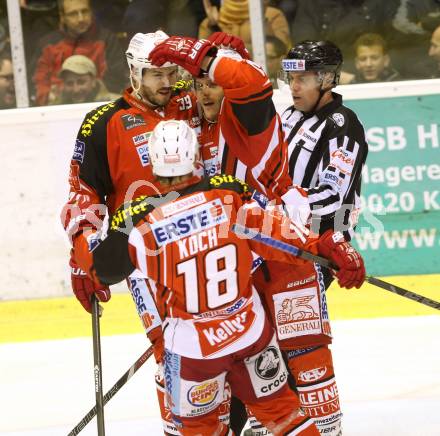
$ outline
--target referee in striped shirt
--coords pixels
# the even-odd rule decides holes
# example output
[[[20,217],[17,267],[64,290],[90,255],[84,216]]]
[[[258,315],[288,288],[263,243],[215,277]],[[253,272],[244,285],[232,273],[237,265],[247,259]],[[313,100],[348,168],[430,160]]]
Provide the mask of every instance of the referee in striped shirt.
[[[351,240],[360,205],[361,171],[366,159],[368,148],[363,127],[355,113],[343,105],[342,96],[331,91],[338,84],[342,61],[342,54],[335,45],[327,41],[305,41],[294,47],[282,62],[284,74],[289,84],[294,103],[282,115],[283,128],[288,145],[289,163],[289,171],[294,183],[308,190],[310,206],[313,212],[314,229],[322,233],[329,228],[343,232],[346,239]]]
[[[364,128],[354,112],[343,105],[342,96],[331,91],[338,83],[343,59],[339,48],[329,41],[304,41],[292,48],[282,63],[284,77],[289,85],[294,104],[281,115],[283,129],[288,148],[289,172],[294,184],[301,186],[307,192],[309,205],[312,212],[311,229],[321,235],[329,229],[349,241],[352,237],[360,206],[361,173],[368,151]],[[277,332],[280,346],[286,353],[290,370],[295,379],[302,407],[305,413],[313,417],[321,433],[330,436],[338,436],[342,434],[341,420],[342,416],[330,348],[332,339],[325,293],[333,279],[330,271],[308,262],[301,268],[294,269],[277,262],[267,262],[254,274],[254,284],[264,296]]]

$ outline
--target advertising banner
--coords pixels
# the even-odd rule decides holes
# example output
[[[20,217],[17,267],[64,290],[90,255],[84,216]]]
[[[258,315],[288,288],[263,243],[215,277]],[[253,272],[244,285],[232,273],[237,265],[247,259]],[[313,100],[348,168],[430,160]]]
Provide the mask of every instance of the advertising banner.
[[[348,100],[344,103],[356,112],[365,128],[369,145],[369,153],[363,173],[362,197],[363,211],[357,229],[357,233],[354,243],[361,251],[366,261],[368,273],[372,275],[423,274],[440,273],[440,94],[420,96],[358,100]]]

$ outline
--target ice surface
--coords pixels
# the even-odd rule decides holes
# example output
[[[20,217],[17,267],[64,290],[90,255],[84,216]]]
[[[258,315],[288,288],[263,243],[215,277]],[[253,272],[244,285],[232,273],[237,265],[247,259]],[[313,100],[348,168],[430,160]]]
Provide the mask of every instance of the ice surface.
[[[432,436],[440,434],[440,338],[440,316],[339,321],[333,323],[334,343],[334,360],[344,417],[344,436]],[[51,436],[66,435],[82,418],[94,404],[92,342],[88,337],[66,340],[46,341],[0,345],[0,436]],[[154,377],[155,365],[152,357],[105,406],[106,436],[162,435],[161,426],[156,400]],[[148,347],[144,334],[102,337],[103,380],[105,393]],[[92,420],[80,434],[86,436],[96,436],[96,421]]]

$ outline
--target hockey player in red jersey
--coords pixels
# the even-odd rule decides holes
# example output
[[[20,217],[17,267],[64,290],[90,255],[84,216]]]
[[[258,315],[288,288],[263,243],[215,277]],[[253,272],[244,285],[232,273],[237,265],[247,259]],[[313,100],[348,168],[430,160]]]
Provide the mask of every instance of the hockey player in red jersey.
[[[78,133],[71,162],[69,179],[70,189],[69,200],[63,210],[62,217],[63,224],[69,237],[73,242],[88,228],[100,229],[106,212],[113,214],[117,206],[128,200],[141,195],[149,195],[157,193],[153,180],[148,152],[148,142],[153,129],[161,120],[172,119],[183,119],[195,128],[200,124],[194,96],[186,91],[173,89],[177,79],[177,65],[167,63],[158,68],[150,63],[147,58],[154,46],[168,37],[163,31],[145,34],[138,33],[131,39],[126,54],[132,87],[125,90],[121,98],[96,108],[86,115]],[[127,280],[138,314],[150,339],[155,343],[155,338],[149,333],[162,322],[156,311],[148,289],[156,284],[137,277],[135,272]],[[90,297],[94,292],[100,301],[108,301],[110,297],[109,287],[94,282],[76,265],[75,250],[72,250],[70,262],[73,292],[86,310],[90,311]],[[175,431],[170,427],[169,432]]]
[[[94,231],[85,232],[74,240],[79,265],[95,280],[108,284],[116,283],[136,269],[163,286],[164,292],[152,292],[164,322],[162,326],[165,350],[165,387],[177,429],[181,435],[228,435],[227,425],[218,422],[216,410],[221,402],[224,384],[227,379],[232,389],[256,416],[276,435],[320,435],[313,421],[300,412],[298,399],[287,385],[287,373],[274,334],[250,278],[253,250],[265,257],[291,263],[293,268],[305,262],[286,254],[274,251],[252,240],[242,239],[231,231],[231,223],[240,222],[315,253],[328,254],[343,275],[351,272],[345,268],[352,260],[331,232],[316,240],[292,228],[290,220],[279,214],[265,212],[260,205],[259,196],[235,177],[222,175],[204,179],[193,175],[196,146],[195,135],[183,121],[165,121],[156,126],[150,141],[149,153],[154,172],[157,176],[156,186],[164,196],[147,197],[143,196],[121,206],[111,219],[108,236],[91,251],[88,242]],[[177,190],[178,198],[167,202],[171,190]]]
[[[330,331],[325,294],[320,295],[318,291],[325,288],[323,275],[319,267],[308,264],[291,272],[286,264],[281,265],[267,273],[267,268],[258,270],[256,277],[259,289],[266,297],[266,301],[283,348],[288,352],[292,372],[295,376],[297,384],[301,386],[305,409],[316,419],[323,432],[329,432],[336,435],[340,426],[339,400],[335,383],[330,351],[325,345],[330,341]],[[231,60],[212,59],[208,50],[206,55],[205,68],[208,73],[194,78],[196,93],[203,110],[200,139],[206,174],[211,175],[226,172],[238,175],[254,187],[261,188],[259,181],[252,177],[252,155],[257,149],[243,147],[244,142],[228,142],[224,137],[231,137],[230,123],[223,121],[228,108],[232,108],[231,112],[243,130],[251,131],[264,123],[258,123],[260,118],[270,119],[268,115],[273,105],[265,98],[272,95],[262,82],[249,80],[246,82],[260,86],[261,93],[254,92],[254,99],[235,101],[234,91],[222,75],[216,72],[216,65],[221,62],[229,64],[236,75],[245,77],[245,62],[238,63]],[[272,155],[268,152],[270,147],[268,142],[264,154],[259,152],[260,156],[274,156],[272,165],[267,159],[268,168],[278,169],[280,180],[286,180],[286,174],[292,165],[295,154],[289,149],[289,165],[284,165],[284,154],[287,150],[287,144],[281,145],[279,155],[276,148],[271,150]],[[322,382],[334,392],[332,401],[326,405],[306,404],[309,393],[313,395],[314,386]],[[168,41],[171,47],[163,48],[165,42],[154,51],[161,51],[163,59],[172,60],[185,67],[186,58],[184,53],[176,53],[172,45],[177,41],[172,38]],[[305,192],[299,189],[289,191],[305,195],[283,198],[284,202],[297,207],[302,206],[303,217],[308,215],[310,200]],[[268,196],[273,199],[287,185],[272,178],[263,179],[260,172],[260,179]],[[347,281],[339,281],[344,287],[360,286],[365,273],[358,266],[358,259],[354,256],[352,266],[353,270],[352,277]],[[326,370],[319,376],[319,383],[310,379],[309,374],[322,367]],[[213,37],[220,45],[228,40],[226,34],[218,34]],[[298,299],[294,306],[288,304],[290,295]],[[307,324],[307,319],[314,319],[312,313],[319,317],[311,324]],[[310,326],[300,329],[294,327],[302,324]],[[234,49],[242,51],[236,43]],[[296,136],[303,134],[300,128]],[[304,323],[299,317],[303,313]],[[307,306],[309,311],[301,312]],[[292,170],[290,176],[296,177]],[[292,312],[288,316],[289,306]],[[302,332],[295,334],[296,329]],[[291,121],[285,120],[286,125]]]
[[[148,139],[155,125],[163,119],[186,119],[195,127],[199,124],[194,98],[190,94],[182,92],[173,95],[172,88],[177,78],[177,66],[169,63],[157,68],[147,61],[148,54],[157,43],[167,38],[165,33],[159,31],[151,34],[136,34],[132,39],[126,52],[132,87],[126,90],[121,98],[92,110],[84,119],[78,133],[71,162],[69,179],[70,189],[69,200],[62,212],[62,222],[71,241],[89,226],[99,229],[106,211],[113,213],[116,207],[126,199],[143,194],[149,195],[155,192],[151,184],[152,176],[147,149]],[[71,258],[73,291],[86,310],[90,311],[90,294],[96,292],[101,301],[106,301],[111,297],[108,288],[98,287],[79,271],[75,263],[75,252]]]
[[[243,42],[238,38],[221,32],[212,35],[209,40],[196,40],[192,38],[174,36],[161,43],[151,52],[150,57],[152,63],[159,66],[166,62],[173,62],[188,70],[196,79],[207,75],[211,81],[223,88],[224,96],[221,105],[221,109],[215,128],[211,129],[207,125],[202,133],[202,139],[208,129],[213,142],[211,162],[215,165],[209,168],[205,162],[205,168],[210,175],[221,166],[222,172],[235,175],[249,183],[271,198],[276,198],[278,202],[295,205],[295,212],[299,212],[308,217],[310,208],[302,190],[293,186],[288,171],[287,152],[280,120],[272,101],[272,87],[270,81],[262,68],[248,59]]]
[[[206,60],[201,55],[200,60],[204,65],[210,65],[206,72],[194,77],[195,90],[202,115],[199,141],[206,175],[213,175],[221,172],[235,175],[279,202],[283,200],[295,204],[295,212],[301,211],[306,217],[310,214],[308,204],[301,191],[295,188],[289,189],[292,184],[287,170],[286,151],[281,126],[272,101],[272,89],[267,77],[262,69],[248,59],[248,55],[243,42],[239,38],[219,32],[212,35],[206,45],[211,46],[206,55]],[[185,51],[189,53],[189,44],[200,45],[194,40],[177,37],[173,37],[153,50],[152,61],[156,58],[161,62],[169,57],[184,68]],[[243,406],[232,395],[231,408],[231,426],[238,435],[248,419]],[[174,46],[180,45],[183,52],[174,53]]]
[[[155,125],[162,119],[186,119],[192,127],[199,124],[194,96],[185,92],[172,93],[171,88],[176,78],[176,67],[166,62],[158,68],[148,60],[149,53],[156,44],[165,39],[166,35],[159,31],[151,34],[136,34],[131,41],[126,54],[133,86],[119,99],[95,109],[86,116],[80,128],[76,142],[72,160],[69,180],[71,189],[68,202],[63,211],[63,223],[72,242],[88,227],[99,229],[106,211],[113,213],[117,204],[141,194],[149,195],[155,192],[148,154],[148,140]],[[135,273],[127,280],[140,317],[151,340],[155,343],[157,339],[151,333],[161,322],[159,314],[155,313],[151,303],[149,289],[155,287],[154,283],[137,277]],[[226,137],[233,141],[234,147],[239,142],[244,142],[249,149],[249,133],[261,153],[262,143],[268,140],[278,145],[280,136],[279,125],[273,111],[269,111],[263,130],[259,132],[242,130],[237,121],[224,119],[226,124],[240,130],[234,135],[229,128]],[[110,298],[109,288],[90,280],[76,264],[73,250],[70,263],[72,270],[72,286],[75,294],[85,309],[90,311],[90,297],[94,292],[102,302]],[[239,106],[242,98],[251,105],[255,98],[247,98],[255,91],[255,87],[243,85],[243,76],[237,76],[239,84],[234,87],[233,79],[237,68],[230,70],[230,64],[219,59],[215,71],[230,82],[231,94]],[[248,66],[246,80],[263,85],[265,80],[260,69],[255,66]],[[229,106],[228,113],[233,118],[233,107]],[[265,172],[261,168],[257,177]],[[172,433],[174,429],[170,428],[166,430]],[[222,148],[227,151],[227,144]],[[253,145],[252,150],[258,149]]]

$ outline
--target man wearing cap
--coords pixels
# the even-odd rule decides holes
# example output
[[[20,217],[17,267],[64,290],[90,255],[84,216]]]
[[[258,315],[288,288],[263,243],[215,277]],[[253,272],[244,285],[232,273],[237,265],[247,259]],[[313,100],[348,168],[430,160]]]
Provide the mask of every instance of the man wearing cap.
[[[32,78],[35,88],[35,103],[39,106],[48,104],[49,94],[53,85],[58,85],[61,81],[59,75],[63,62],[70,56],[77,54],[85,55],[94,61],[97,71],[97,77],[103,80],[107,87],[114,92],[118,92],[127,84],[122,55],[123,51],[119,41],[114,33],[102,27],[95,22],[93,11],[89,0],[58,0],[60,19],[59,28],[40,39],[32,64],[35,64]]]
[[[53,105],[58,104],[66,104],[90,102],[103,102],[117,99],[120,95],[109,92],[102,80],[98,79],[96,66],[90,58],[82,55],[72,55],[63,62],[59,76],[62,81],[62,85],[54,87],[49,97],[49,104]]]

